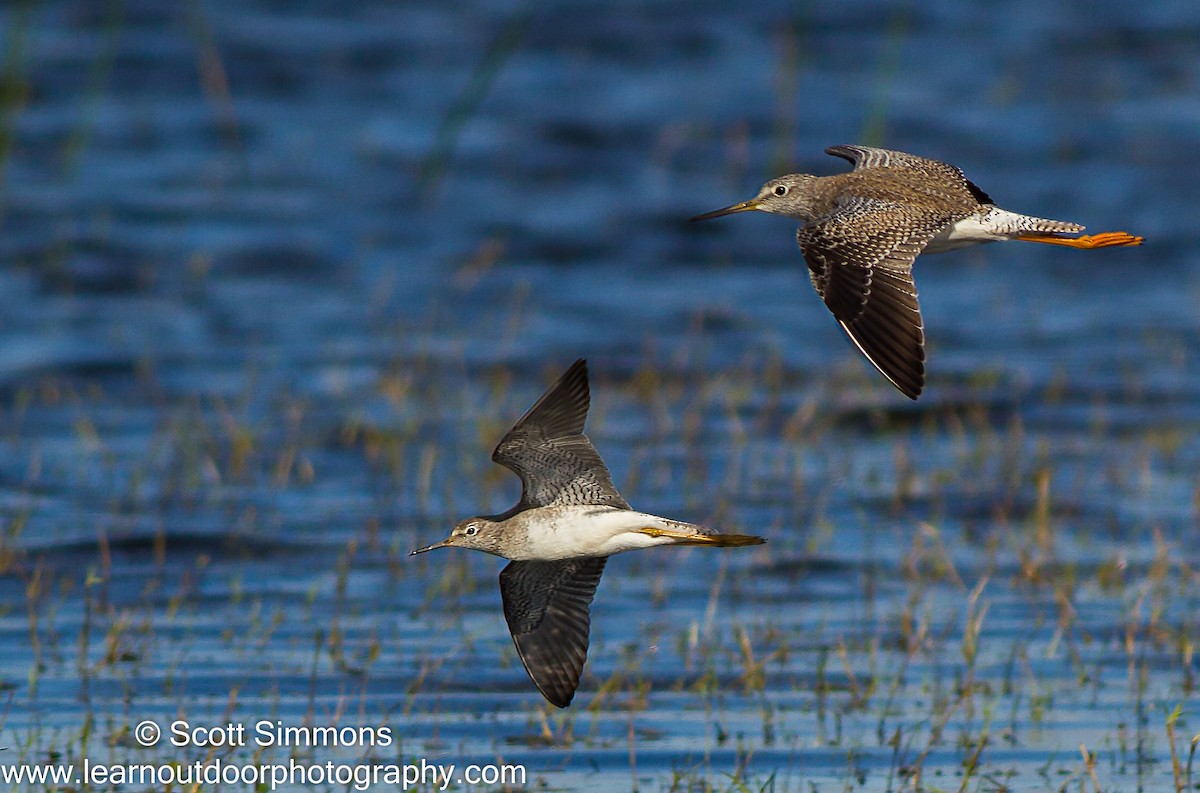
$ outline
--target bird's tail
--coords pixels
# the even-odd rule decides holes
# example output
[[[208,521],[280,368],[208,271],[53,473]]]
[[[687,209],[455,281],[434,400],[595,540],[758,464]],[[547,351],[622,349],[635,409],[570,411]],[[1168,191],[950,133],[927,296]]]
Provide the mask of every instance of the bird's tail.
[[[1034,217],[1005,212],[1003,217],[996,219],[1008,227],[1003,231],[1016,240],[1059,245],[1083,249],[1122,246],[1133,246],[1142,244],[1144,237],[1132,235],[1122,231],[1101,233],[1093,235],[1078,235],[1086,227],[1075,223]]]
[[[1083,231],[1085,227],[1076,223],[1028,216],[1015,213],[1005,212],[1005,216],[1000,221],[1007,226],[1006,231],[1015,234],[1036,234],[1040,233],[1053,234],[1073,234]]]

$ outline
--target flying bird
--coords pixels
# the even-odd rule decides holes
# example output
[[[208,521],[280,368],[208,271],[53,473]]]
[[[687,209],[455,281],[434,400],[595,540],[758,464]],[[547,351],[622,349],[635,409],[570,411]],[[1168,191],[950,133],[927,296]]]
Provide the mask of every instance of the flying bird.
[[[981,243],[1010,240],[1045,243],[1084,249],[1140,245],[1144,238],[1117,231],[1074,237],[1085,228],[1077,223],[1032,217],[1001,209],[956,166],[906,153],[856,145],[840,145],[825,150],[852,163],[852,172],[823,177],[793,173],[768,181],[753,199],[689,218],[697,221],[753,210],[783,215],[801,222],[796,238],[810,271],[811,283],[848,336],[863,354],[896,388],[915,401],[925,384],[925,344],[924,329],[912,273],[914,260],[922,253],[939,253]]]
[[[458,547],[484,551],[510,560],[499,579],[505,617],[519,656],[532,681],[549,702],[560,708],[569,705],[578,686],[589,644],[590,606],[608,557],[619,552],[662,545],[743,546],[765,543],[760,536],[717,533],[710,528],[634,511],[614,487],[608,469],[583,431],[590,400],[586,362],[578,359],[511,429],[495,448],[491,459],[515,472],[523,482],[520,502],[503,514],[470,518],[459,522],[445,540],[413,551],[413,555],[444,547]]]

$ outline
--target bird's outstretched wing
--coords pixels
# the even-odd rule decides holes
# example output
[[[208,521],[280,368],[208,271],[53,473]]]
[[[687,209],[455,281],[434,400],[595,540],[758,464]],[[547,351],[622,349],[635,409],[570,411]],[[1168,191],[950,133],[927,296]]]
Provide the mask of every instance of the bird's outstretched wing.
[[[499,578],[505,615],[515,646],[529,676],[548,701],[561,708],[569,705],[577,688],[586,658],[589,640],[590,606],[606,563],[607,557],[585,557],[559,561],[513,561],[504,568]]]
[[[868,199],[850,199],[840,203],[836,211],[822,221],[799,228],[797,240],[808,265],[813,286],[849,337],[874,366],[904,394],[915,400],[921,392],[925,381],[923,324],[912,274],[913,261],[946,223],[936,216],[914,217],[910,206]]]
[[[933,184],[956,193],[961,197],[968,197],[980,204],[993,204],[992,198],[967,178],[960,169],[947,163],[902,152],[872,147],[853,145],[840,145],[827,148],[825,153],[851,161],[854,171],[875,168],[891,168],[907,170],[922,174]]]
[[[586,363],[580,358],[538,400],[503,438],[493,452],[492,459],[516,473],[522,481],[523,491],[517,510],[553,505],[605,505],[628,509],[629,505],[616,490],[606,467],[583,430],[590,402]]]

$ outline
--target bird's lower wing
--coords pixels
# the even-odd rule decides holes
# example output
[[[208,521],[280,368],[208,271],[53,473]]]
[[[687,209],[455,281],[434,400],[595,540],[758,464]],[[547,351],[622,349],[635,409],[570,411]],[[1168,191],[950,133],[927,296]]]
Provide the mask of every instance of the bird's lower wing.
[[[925,359],[923,323],[912,273],[912,262],[942,225],[931,221],[914,226],[899,206],[878,202],[863,202],[853,211],[843,212],[823,222],[802,227],[797,235],[814,287],[849,337],[864,355],[895,387],[914,400],[919,396],[925,383]]]
[[[577,687],[587,655],[590,624],[590,606],[606,563],[607,557],[590,557],[556,561],[512,561],[500,574],[500,586],[505,616],[520,658],[531,679],[548,701],[560,708],[569,706]]]
[[[838,322],[858,349],[894,386],[911,399],[918,398],[923,389],[925,378],[925,357],[923,325],[912,280],[875,271],[870,277],[870,297],[862,312],[851,320],[838,317]]]

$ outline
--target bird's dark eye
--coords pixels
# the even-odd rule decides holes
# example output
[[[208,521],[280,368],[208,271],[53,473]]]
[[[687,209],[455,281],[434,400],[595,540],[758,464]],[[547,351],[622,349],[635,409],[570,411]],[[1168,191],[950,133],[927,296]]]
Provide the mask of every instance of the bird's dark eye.
[[[472,525],[465,528],[464,533],[467,536],[473,536],[477,534],[478,530],[476,526]]]
[[[789,188],[785,185],[777,185],[773,191],[774,195],[782,197],[787,194]]]

